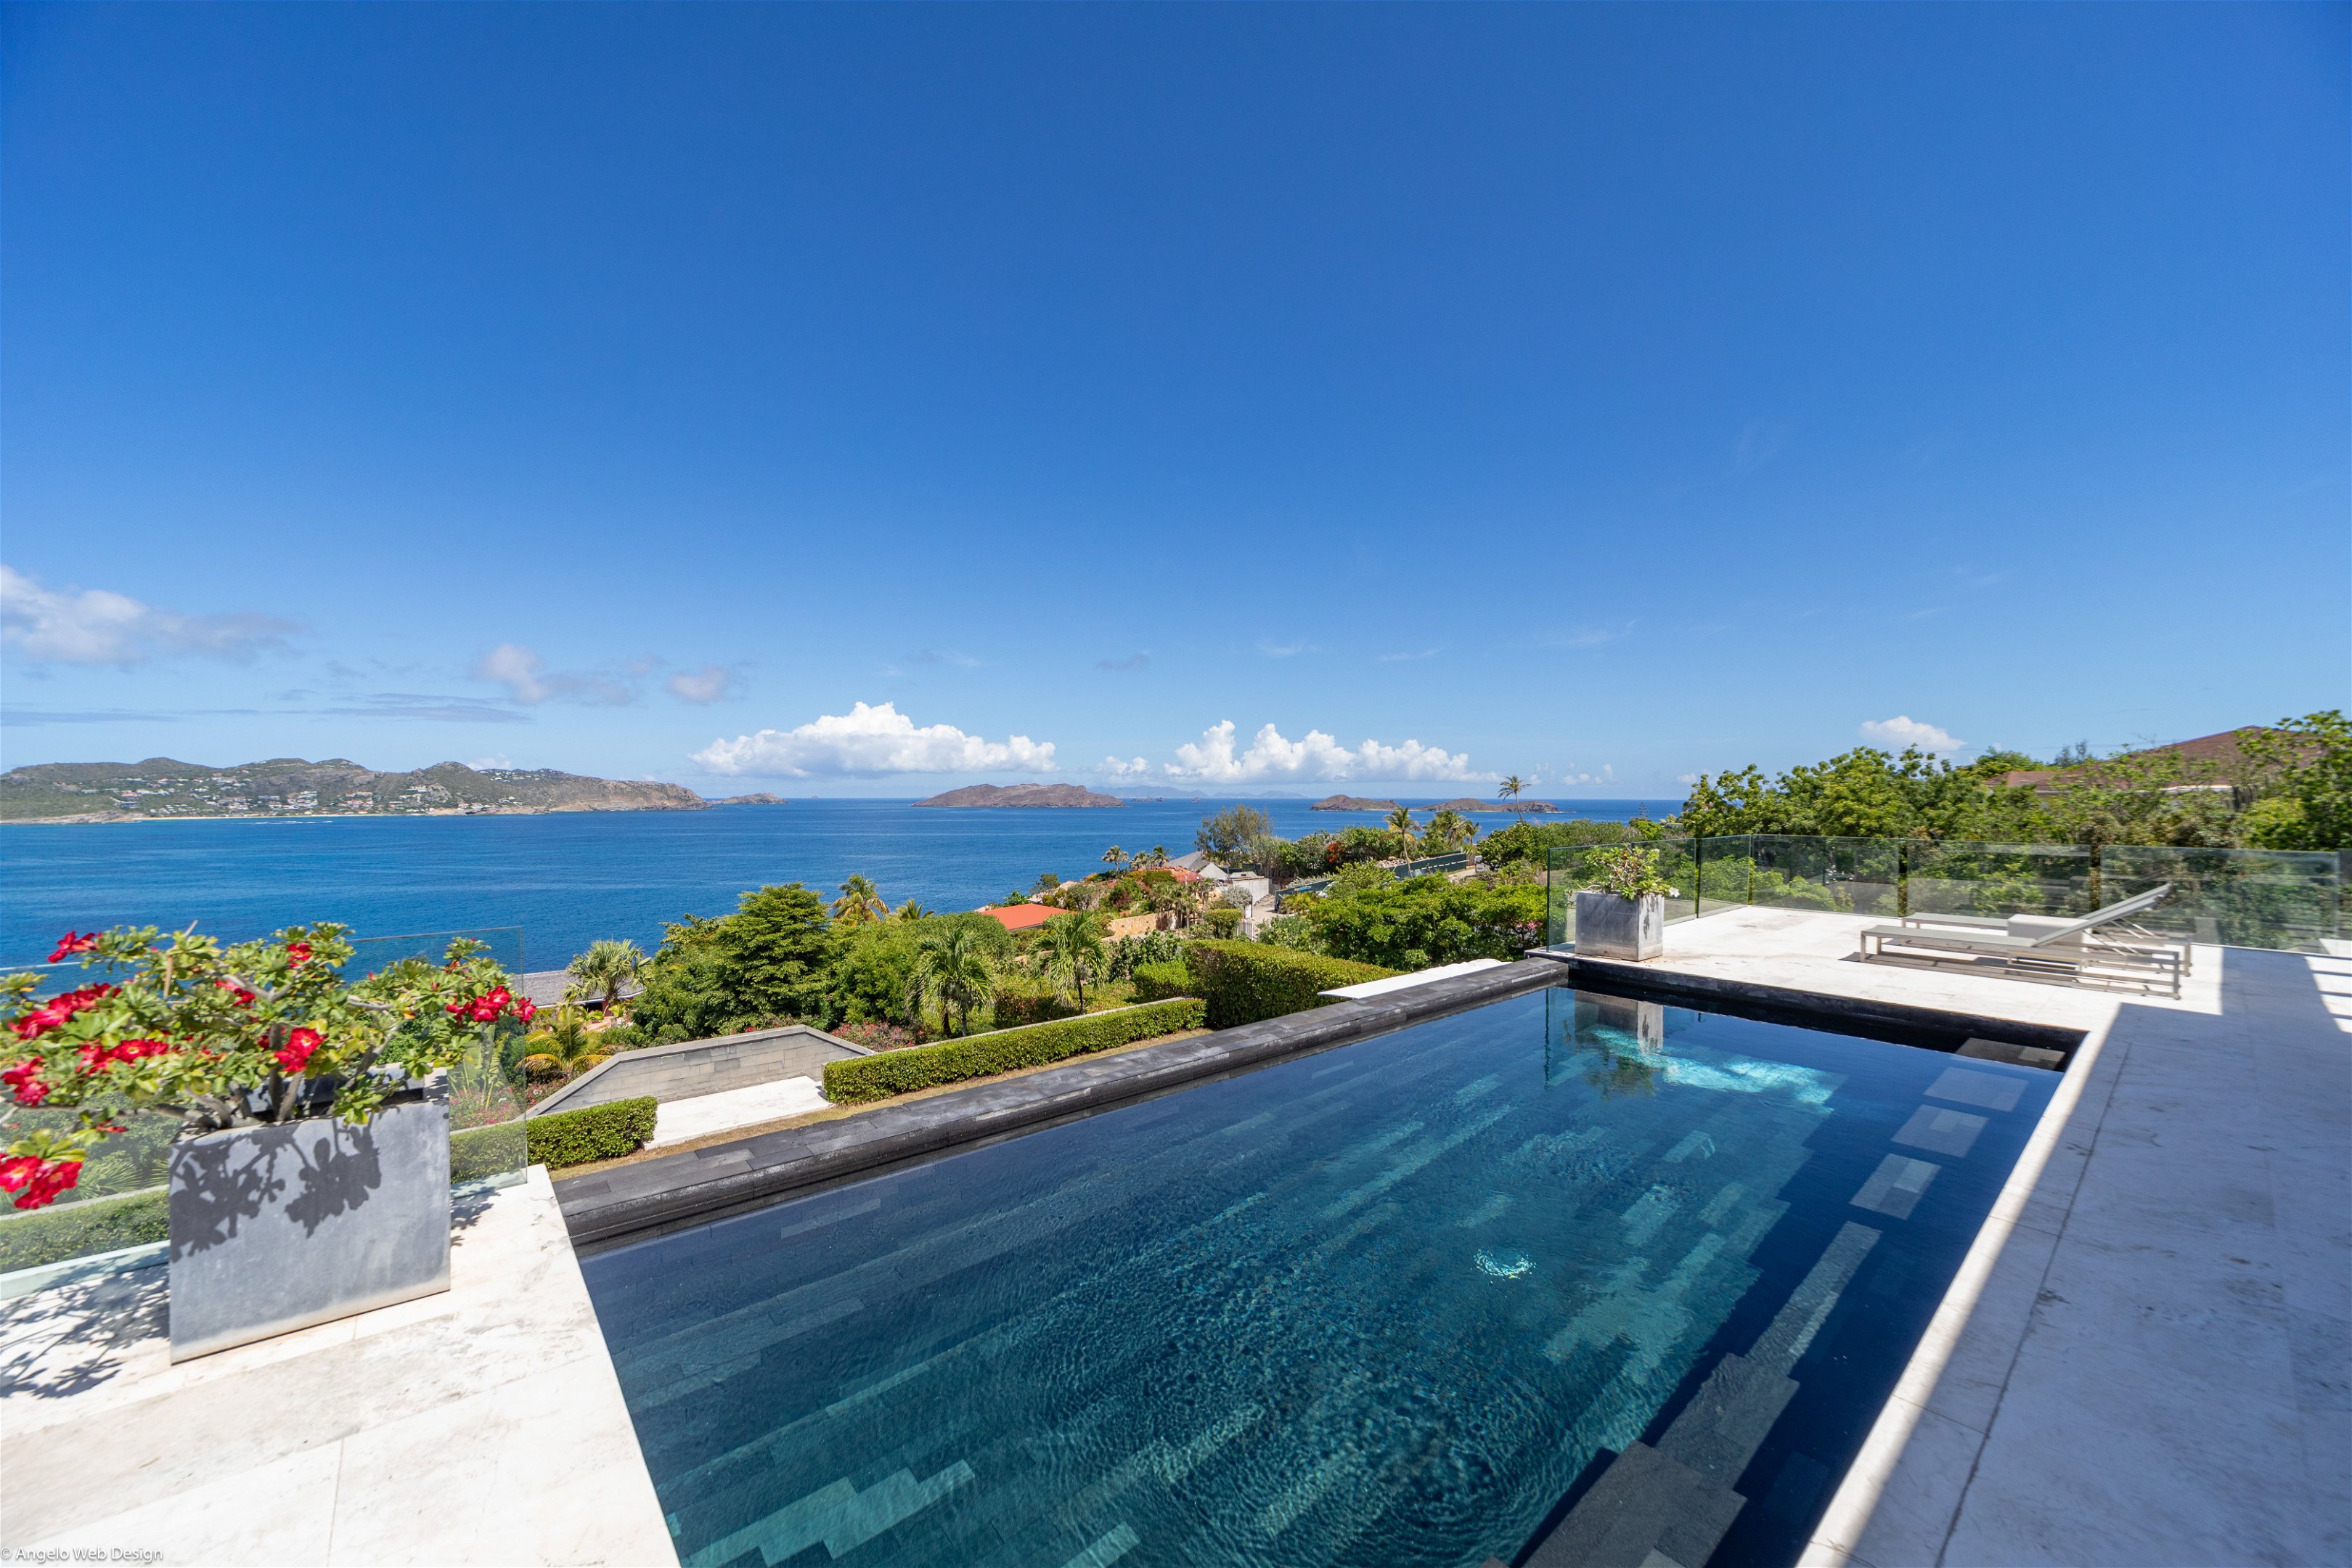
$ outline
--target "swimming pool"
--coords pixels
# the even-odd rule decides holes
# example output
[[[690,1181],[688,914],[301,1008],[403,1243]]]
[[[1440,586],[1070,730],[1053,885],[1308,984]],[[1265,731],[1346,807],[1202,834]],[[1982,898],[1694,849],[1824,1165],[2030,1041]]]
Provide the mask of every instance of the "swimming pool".
[[[1899,1373],[2058,1079],[2053,1071],[1555,986],[589,1258],[582,1263],[685,1568],[838,1560],[956,1568],[982,1564],[1477,1564],[1548,1541],[1545,1561],[1616,1557],[1632,1536],[1680,1565],[1792,1562]]]

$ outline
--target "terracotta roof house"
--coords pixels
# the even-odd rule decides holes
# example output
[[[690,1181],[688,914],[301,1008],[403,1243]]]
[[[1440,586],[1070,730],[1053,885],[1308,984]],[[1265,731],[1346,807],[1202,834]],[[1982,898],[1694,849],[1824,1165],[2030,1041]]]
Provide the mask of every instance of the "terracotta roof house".
[[[977,911],[995,919],[1009,931],[1016,931],[1040,926],[1052,917],[1066,911],[1050,905],[1033,903],[1016,905],[986,907]]]
[[[2247,732],[2268,732],[2263,726],[2248,727],[2128,752],[2126,756],[2140,757],[2169,752],[2179,755],[2185,763],[2205,764],[2215,769],[2233,766],[2244,760],[2239,739]],[[2042,793],[2053,793],[2084,771],[2084,765],[2062,769],[2016,770],[1999,775],[1991,782],[2002,787],[2031,787]],[[2214,787],[2210,785],[2179,785],[2174,789],[2190,789]]]

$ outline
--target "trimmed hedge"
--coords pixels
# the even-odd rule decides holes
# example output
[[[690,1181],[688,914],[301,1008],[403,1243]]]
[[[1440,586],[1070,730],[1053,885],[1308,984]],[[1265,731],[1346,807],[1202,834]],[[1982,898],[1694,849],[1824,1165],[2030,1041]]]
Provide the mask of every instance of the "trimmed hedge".
[[[1181,961],[1140,963],[1132,971],[1133,998],[1139,1003],[1158,1001],[1191,994],[1190,972]]]
[[[450,1180],[453,1184],[518,1173],[530,1163],[526,1154],[527,1124],[520,1121],[452,1131],[450,1142]]]
[[[160,1188],[107,1198],[85,1200],[24,1213],[0,1221],[0,1273],[168,1239],[167,1193]]]
[[[650,1096],[526,1119],[530,1163],[546,1164],[551,1169],[635,1153],[654,1135],[658,1100]]]
[[[1210,1026],[1225,1028],[1320,1006],[1328,1001],[1318,994],[1328,989],[1391,976],[1400,972],[1373,965],[1327,957],[1265,943],[1212,940],[1192,942],[1187,952],[1190,976],[1196,994],[1203,999]]]
[[[1200,1026],[1203,1016],[1202,1003],[1190,998],[1178,998],[1025,1027],[996,1031],[962,1039],[828,1063],[824,1068],[824,1094],[836,1104],[877,1100],[918,1089],[1052,1062]]]
[[[1009,981],[997,987],[992,999],[992,1015],[995,1027],[1001,1029],[1032,1025],[1077,1016],[1079,1009],[1050,987],[1026,981]]]

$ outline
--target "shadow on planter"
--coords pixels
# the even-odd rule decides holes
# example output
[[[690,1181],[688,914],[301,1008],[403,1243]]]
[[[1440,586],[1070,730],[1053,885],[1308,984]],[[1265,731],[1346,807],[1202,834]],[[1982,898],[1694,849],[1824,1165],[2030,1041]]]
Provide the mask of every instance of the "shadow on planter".
[[[362,1127],[326,1118],[207,1134],[173,1146],[170,1173],[170,1326],[174,1361],[447,1289],[451,1211],[447,1106],[430,1100],[387,1106]]]

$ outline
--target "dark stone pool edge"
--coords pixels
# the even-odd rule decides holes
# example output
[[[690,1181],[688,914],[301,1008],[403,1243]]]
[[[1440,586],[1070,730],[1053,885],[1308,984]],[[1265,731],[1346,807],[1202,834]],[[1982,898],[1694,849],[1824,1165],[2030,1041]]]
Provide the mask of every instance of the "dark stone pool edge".
[[[854,1180],[954,1149],[992,1142],[1316,1050],[1348,1044],[1444,1015],[1558,984],[1564,977],[1558,963],[1530,957],[1498,968],[1200,1036],[1065,1063],[1043,1071],[875,1109],[850,1117],[767,1133],[555,1183],[562,1210],[575,1249],[586,1253],[678,1230]]]
[[[2084,1029],[1722,978],[1629,962],[1579,957],[1562,951],[1530,956],[1568,971],[1566,981],[1640,999],[1653,998],[1704,1009],[1711,1003],[1771,1022],[1777,1013],[1803,1026],[1874,1037],[1931,1036],[1938,1048],[1953,1049],[1972,1037],[2054,1051],[2068,1061],[2085,1037]]]

